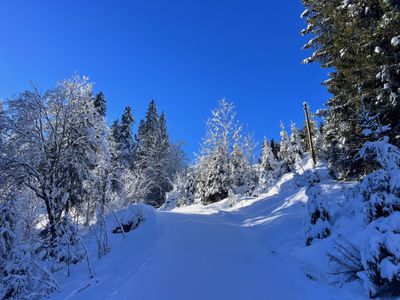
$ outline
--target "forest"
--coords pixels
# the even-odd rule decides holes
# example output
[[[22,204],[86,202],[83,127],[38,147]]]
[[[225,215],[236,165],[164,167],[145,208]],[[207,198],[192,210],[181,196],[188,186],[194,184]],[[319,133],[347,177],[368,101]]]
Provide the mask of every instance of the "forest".
[[[305,10],[301,16],[307,27],[300,33],[310,39],[303,49],[311,54],[303,64],[317,63],[329,73],[323,84],[331,95],[322,109],[309,112],[310,124],[280,123],[280,140],[269,139],[266,131],[264,141],[257,141],[240,121],[233,103],[224,98],[217,102],[206,123],[205,134],[195,159],[189,160],[180,143],[175,143],[169,138],[167,115],[158,109],[155,101],[150,99],[144,120],[136,120],[134,109],[127,105],[119,120],[107,120],[107,95],[95,92],[93,83],[87,77],[76,74],[57,83],[55,87],[42,92],[36,86],[0,103],[0,299],[40,299],[61,291],[58,280],[60,271],[73,277],[72,266],[85,263],[91,270],[95,261],[86,242],[87,235],[95,240],[95,254],[99,260],[113,252],[110,236],[112,232],[125,234],[148,222],[142,207],[149,207],[160,212],[177,210],[194,206],[208,206],[226,200],[229,208],[251,199],[260,198],[275,189],[278,182],[289,175],[305,193],[306,200],[303,228],[303,247],[311,247],[335,235],[339,217],[352,213],[364,220],[360,230],[364,242],[352,241],[336,244],[337,254],[329,252],[326,259],[334,262],[347,277],[342,283],[358,279],[365,288],[364,297],[400,296],[400,3],[396,0],[332,0],[328,1],[302,0]],[[340,184],[351,184],[343,206],[359,203],[357,210],[343,209],[338,213],[325,201],[322,175],[319,171],[322,165],[326,166],[330,179]],[[311,146],[316,157],[316,164],[310,164]],[[109,218],[116,219],[116,228],[109,228]],[[122,212],[133,212],[127,220]]]

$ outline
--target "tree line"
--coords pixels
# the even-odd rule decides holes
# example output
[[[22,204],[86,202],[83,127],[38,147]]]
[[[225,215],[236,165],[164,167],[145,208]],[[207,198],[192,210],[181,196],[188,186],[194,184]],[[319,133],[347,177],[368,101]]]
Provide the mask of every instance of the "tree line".
[[[353,246],[344,247],[339,245],[340,249],[348,258],[333,259],[347,265],[344,271],[362,280],[370,297],[399,295],[400,274],[399,269],[400,256],[398,250],[399,245],[400,195],[399,183],[400,163],[400,2],[396,0],[353,0],[349,1],[335,0],[324,1],[310,0],[302,0],[305,10],[302,15],[307,25],[301,34],[310,36],[310,40],[303,48],[312,50],[312,55],[303,62],[308,63],[317,62],[324,68],[332,70],[324,83],[331,95],[320,115],[325,119],[322,128],[325,152],[332,174],[341,179],[360,179],[348,201],[361,203],[366,227],[364,234],[365,241],[358,250]],[[309,207],[311,225],[307,232],[310,245],[314,238],[323,238],[329,236],[332,228],[328,221],[333,222],[323,200],[315,175],[309,177],[307,192],[312,201]]]
[[[0,207],[2,212],[0,216],[0,269],[2,285],[0,295],[1,299],[25,298],[31,290],[45,293],[55,288],[47,271],[35,263],[36,259],[50,262],[50,271],[55,271],[67,264],[75,263],[83,258],[83,250],[78,232],[81,226],[96,225],[100,256],[108,252],[104,215],[111,210],[120,209],[137,202],[159,206],[163,203],[166,192],[170,190],[172,177],[185,167],[185,157],[183,151],[169,140],[165,113],[158,113],[154,100],[150,102],[146,116],[139,124],[137,134],[133,134],[132,127],[135,121],[130,107],[126,107],[120,121],[116,120],[109,129],[106,120],[106,101],[103,93],[93,94],[93,84],[86,78],[77,76],[61,81],[55,87],[42,94],[34,88],[0,104]],[[41,220],[45,221],[38,231],[37,226]]]

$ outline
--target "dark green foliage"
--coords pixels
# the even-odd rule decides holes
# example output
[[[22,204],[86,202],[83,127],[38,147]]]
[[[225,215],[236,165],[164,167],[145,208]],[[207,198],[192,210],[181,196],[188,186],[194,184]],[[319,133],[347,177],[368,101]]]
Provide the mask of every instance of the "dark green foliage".
[[[138,132],[136,139],[137,140],[136,159],[135,163],[137,168],[141,169],[154,183],[148,196],[148,202],[158,206],[162,204],[165,199],[165,193],[171,189],[170,178],[171,180],[171,174],[169,174],[168,166],[170,150],[169,136],[167,130],[166,117],[164,113],[159,116],[154,100],[151,100],[146,115],[145,119],[140,121]]]
[[[97,110],[100,115],[104,117],[106,116],[106,101],[103,93],[101,92],[100,92],[95,96],[94,101],[94,106]]]
[[[321,1],[313,0],[302,0],[307,10],[302,14],[309,26],[301,33],[313,35],[311,41],[305,45],[305,49],[313,49],[314,53],[305,62],[319,62],[323,68],[333,68],[333,72],[329,74],[329,79],[324,82],[332,96],[326,103],[327,109],[323,114],[325,119],[324,136],[328,159],[331,167],[342,179],[350,178],[364,174],[369,169],[368,164],[362,164],[354,158],[361,146],[368,138],[363,135],[359,116],[364,106],[368,107],[374,114],[378,114],[381,123],[390,125],[391,130],[386,133],[392,143],[398,146],[400,142],[398,135],[400,123],[399,91],[400,83],[400,46],[392,42],[393,38],[399,35],[400,29],[400,10],[398,1],[358,0],[344,2],[340,0]]]

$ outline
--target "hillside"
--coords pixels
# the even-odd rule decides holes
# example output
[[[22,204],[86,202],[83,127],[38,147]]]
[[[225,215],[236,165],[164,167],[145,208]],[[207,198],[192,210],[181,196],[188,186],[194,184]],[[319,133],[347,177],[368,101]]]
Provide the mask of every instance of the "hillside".
[[[321,183],[326,199],[333,211],[348,210],[350,215],[335,221],[333,237],[316,242],[310,247],[305,246],[303,224],[306,212],[304,188],[295,184],[301,176],[295,179],[293,174],[286,174],[268,194],[264,194],[257,198],[245,198],[231,208],[226,200],[206,206],[200,204],[177,208],[171,211],[157,211],[147,206],[143,206],[146,220],[135,230],[127,234],[125,239],[120,235],[110,234],[112,251],[105,257],[98,261],[95,255],[95,243],[87,236],[87,243],[93,251],[92,263],[94,267],[95,277],[90,280],[86,263],[82,262],[73,268],[71,277],[67,279],[61,271],[57,276],[63,292],[53,294],[52,299],[223,299],[365,299],[365,294],[360,283],[356,282],[343,285],[333,284],[334,279],[328,275],[331,269],[325,256],[333,247],[333,240],[339,233],[357,242],[357,237],[353,232],[361,232],[362,220],[354,219],[349,208],[341,206],[347,189],[352,184],[338,183],[330,178],[325,167],[320,165],[318,171],[322,179]],[[109,215],[109,227],[115,226],[113,217]]]

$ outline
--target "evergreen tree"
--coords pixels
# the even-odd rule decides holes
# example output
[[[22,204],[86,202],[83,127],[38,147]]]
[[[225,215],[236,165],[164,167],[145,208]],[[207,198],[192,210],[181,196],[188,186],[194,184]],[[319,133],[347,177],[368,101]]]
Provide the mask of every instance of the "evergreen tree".
[[[278,154],[280,150],[279,145],[279,143],[277,143],[273,140],[275,139],[271,139],[270,143],[270,147],[272,152],[273,153],[275,158],[278,159]]]
[[[331,226],[329,222],[331,218],[326,204],[324,200],[322,190],[319,183],[320,179],[318,173],[315,171],[306,171],[304,175],[308,178],[307,179],[306,194],[308,198],[307,207],[307,215],[305,223],[306,231],[306,245],[311,245],[315,239],[323,239],[327,237],[331,234]]]
[[[205,175],[205,180],[204,184],[206,188],[205,187],[203,198],[202,200],[204,204],[207,204],[219,201],[225,199],[228,195],[230,184],[228,157],[226,150],[221,144],[207,159],[206,162],[209,166],[208,171]]]
[[[400,20],[399,8],[397,1],[356,0],[343,2],[339,0],[324,2],[313,0],[303,0],[306,9],[302,16],[308,24],[307,29],[303,30],[303,34],[310,34],[314,37],[304,47],[315,49],[314,53],[305,62],[318,62],[323,67],[334,68],[334,72],[330,73],[329,78],[325,83],[333,97],[326,104],[328,108],[323,114],[325,120],[324,137],[328,160],[332,169],[342,178],[350,178],[363,173],[367,165],[353,159],[364,142],[370,140],[362,132],[362,125],[356,117],[363,110],[362,103],[371,108],[372,112],[380,115],[381,123],[390,125],[391,130],[386,133],[393,145],[399,146],[400,141],[397,137],[400,124],[398,101],[399,95],[400,77],[397,71],[400,49],[396,41]]]
[[[97,110],[97,111],[101,116],[105,117],[106,115],[106,101],[103,93],[101,92],[100,92],[95,96],[94,101],[94,106]]]
[[[195,168],[191,166],[192,167],[188,167],[185,173],[185,179],[182,199],[183,197],[183,202],[189,205],[193,203],[194,203],[195,199],[196,186],[195,175]]]
[[[161,205],[165,199],[165,193],[171,189],[170,181],[175,174],[168,174],[169,160],[171,158],[170,145],[167,129],[166,118],[163,112],[159,117],[154,100],[150,101],[145,120],[142,120],[139,125],[137,139],[136,163],[137,167],[143,171],[152,181],[154,183],[148,196],[149,203],[152,203],[157,206]]]
[[[374,158],[381,168],[367,175],[359,185],[358,190],[359,196],[364,204],[365,219],[368,224],[365,234],[365,243],[362,248],[361,255],[362,261],[365,271],[360,274],[369,295],[374,297],[380,294],[399,295],[400,273],[399,269],[400,259],[397,242],[400,238],[400,226],[399,222],[400,218],[400,186],[398,178],[400,171],[400,148],[390,144],[388,136],[377,141],[365,143],[360,152],[360,157],[369,160]]]
[[[118,126],[118,137],[117,146],[118,158],[121,164],[127,169],[132,169],[134,162],[135,158],[134,149],[134,141],[132,131],[132,127],[134,123],[134,119],[131,108],[128,105],[125,109],[121,119],[121,123]]]
[[[249,182],[248,181],[249,179],[247,175],[249,171],[249,166],[245,158],[242,150],[237,142],[233,145],[233,149],[229,161],[229,170],[230,182],[232,189],[236,192],[240,192],[243,194],[249,190],[247,186]]]
[[[292,145],[294,151],[296,155],[296,162],[299,162],[302,157],[304,152],[302,144],[301,139],[300,133],[294,122],[291,122],[291,132],[290,141]]]
[[[279,170],[279,165],[274,154],[273,155],[272,148],[266,138],[265,138],[263,143],[261,161],[259,167],[259,178],[258,182],[260,193],[264,192],[276,181],[277,177],[277,173]]]
[[[212,110],[212,115],[207,121],[207,132],[202,147],[202,153],[198,160],[196,167],[196,198],[206,204],[218,201],[227,197],[231,182],[229,160],[230,154],[230,150],[233,146],[235,137],[239,134],[240,130],[235,119],[236,115],[233,104],[228,102],[224,99],[219,101],[219,105],[216,109]]]
[[[280,134],[281,138],[278,156],[281,161],[282,161],[281,168],[281,173],[283,174],[293,170],[296,159],[296,153],[292,144],[290,141],[289,136],[285,128],[283,123],[281,123],[281,130]]]

